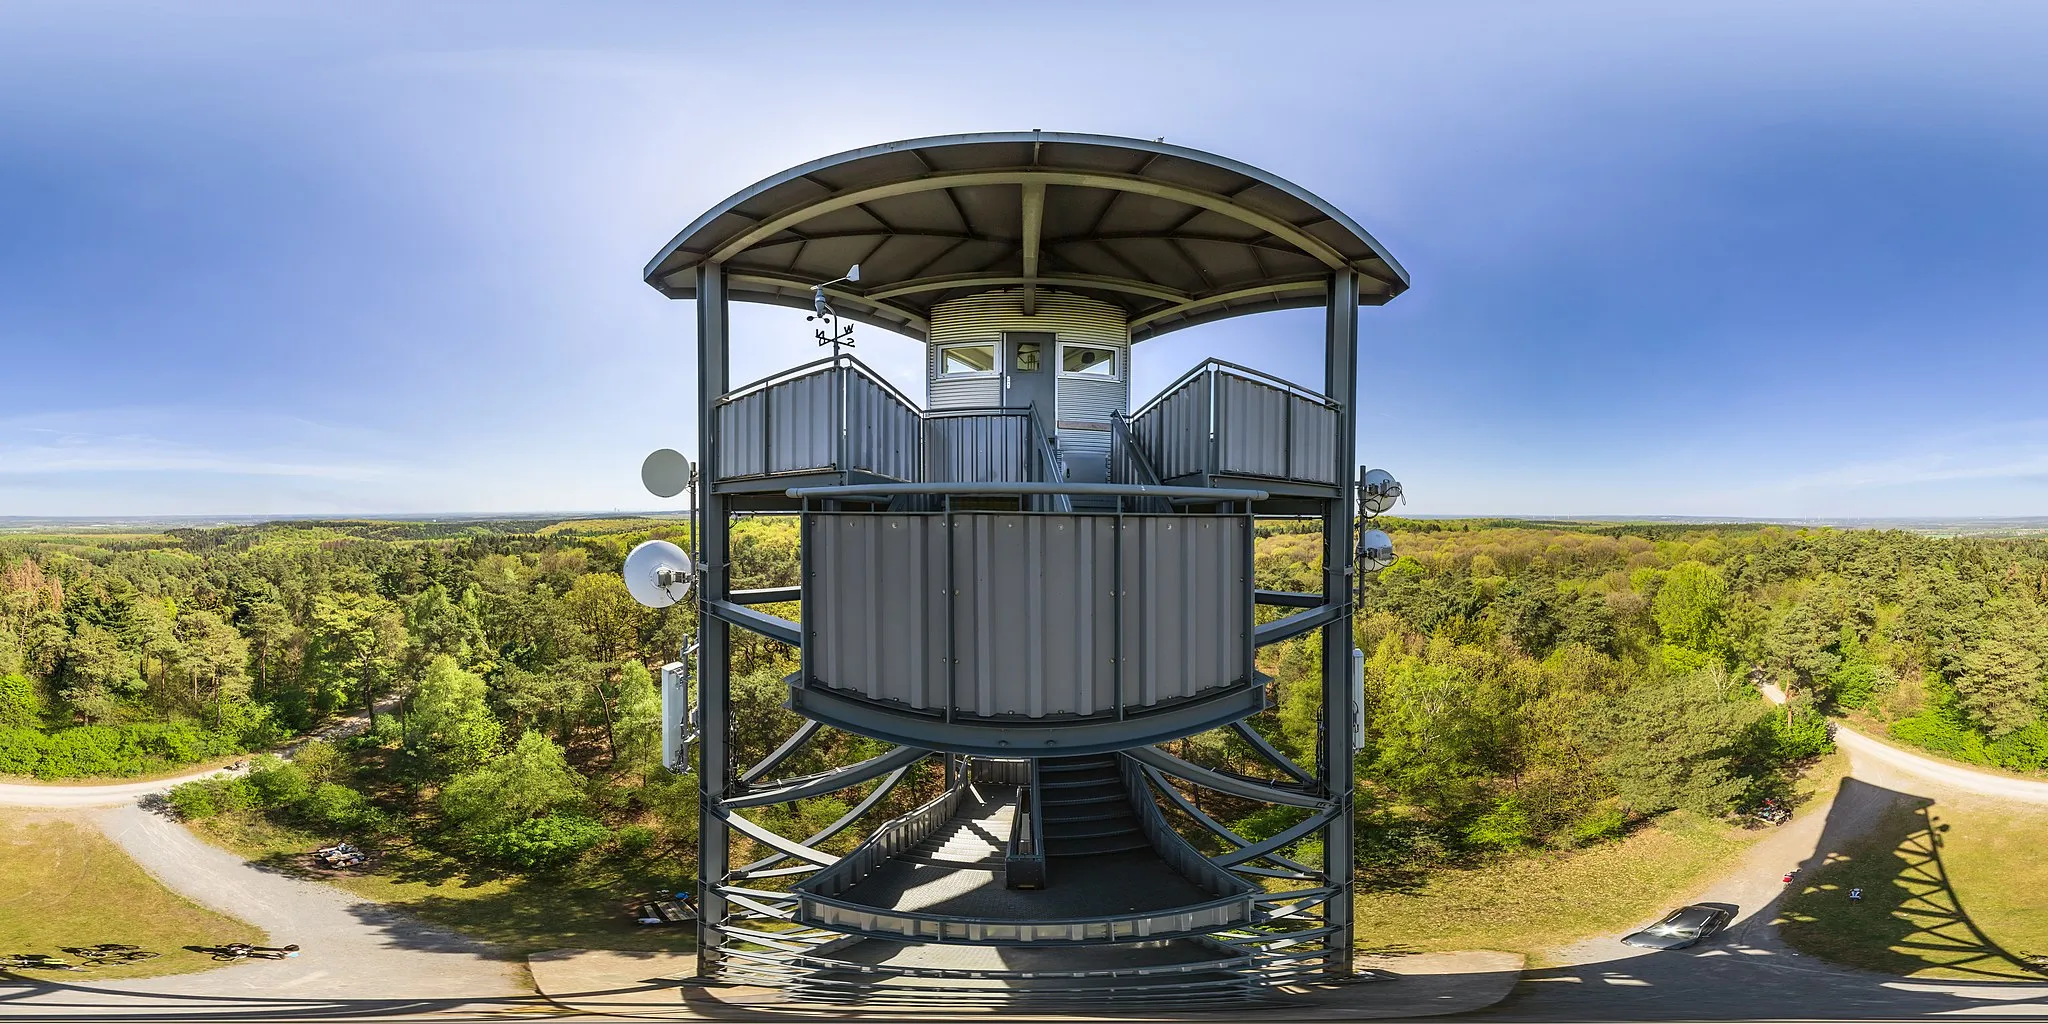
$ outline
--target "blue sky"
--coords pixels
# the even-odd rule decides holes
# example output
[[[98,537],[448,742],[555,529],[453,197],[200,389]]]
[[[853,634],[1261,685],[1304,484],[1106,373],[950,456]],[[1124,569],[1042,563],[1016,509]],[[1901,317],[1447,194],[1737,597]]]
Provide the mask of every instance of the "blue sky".
[[[1039,128],[1164,138],[1268,167],[1350,211],[1410,269],[1414,289],[1362,318],[1371,373],[1360,453],[1407,483],[1413,512],[1803,517],[2048,514],[2048,3],[1074,4],[626,4],[129,4],[10,0],[0,6],[0,515],[331,513],[649,508],[636,468],[648,449],[695,444],[688,412],[652,400],[662,381],[691,391],[693,310],[642,285],[638,269],[684,222],[736,189],[788,165],[859,145],[942,132]],[[1134,359],[1140,395],[1211,354],[1314,381],[1319,314],[1246,317],[1141,344]],[[754,306],[736,320],[737,377],[747,380],[812,355],[800,314]],[[868,329],[861,354],[918,394],[917,344]]]

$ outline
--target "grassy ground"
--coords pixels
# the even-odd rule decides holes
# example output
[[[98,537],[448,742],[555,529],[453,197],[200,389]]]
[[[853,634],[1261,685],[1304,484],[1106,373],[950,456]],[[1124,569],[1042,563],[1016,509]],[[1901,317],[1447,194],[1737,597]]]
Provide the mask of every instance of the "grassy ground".
[[[642,870],[603,862],[585,865],[554,878],[530,878],[499,872],[418,846],[384,848],[368,872],[314,872],[304,854],[333,841],[333,837],[297,832],[251,814],[225,814],[189,823],[196,833],[255,862],[320,879],[441,926],[496,944],[511,958],[560,947],[647,951],[688,951],[695,948],[693,928],[644,928],[633,923],[619,905],[625,897],[655,889],[690,889],[692,884],[662,867],[656,855],[649,854]]]
[[[208,945],[232,941],[265,942],[265,935],[254,927],[196,905],[163,887],[89,824],[63,812],[0,811],[0,954],[40,953],[60,956],[59,947],[121,942],[164,954],[159,959],[136,965],[93,969],[94,978],[154,976],[218,967],[207,957],[181,949],[187,945]],[[62,980],[85,977],[51,972],[24,972],[31,976]]]
[[[1355,920],[1362,948],[1423,951],[1490,949],[1524,953],[1533,967],[1546,965],[1546,952],[1582,939],[1620,930],[1671,906],[1693,889],[1731,868],[1748,846],[1769,833],[1748,830],[1683,812],[1671,812],[1619,841],[1576,851],[1539,853],[1505,859],[1474,868],[1436,871],[1415,890],[1365,893],[1356,900]],[[1846,758],[1838,754],[1823,759],[1796,784],[1795,804],[1832,792],[1846,772]]]
[[[1898,975],[1932,978],[2043,980],[2017,960],[2026,953],[2048,954],[2048,856],[2048,809],[1964,796],[1897,807],[1880,827],[1834,856],[1787,905],[1779,927],[1784,938],[1799,949],[1847,964]],[[1861,887],[1864,899],[1851,903],[1847,891]]]

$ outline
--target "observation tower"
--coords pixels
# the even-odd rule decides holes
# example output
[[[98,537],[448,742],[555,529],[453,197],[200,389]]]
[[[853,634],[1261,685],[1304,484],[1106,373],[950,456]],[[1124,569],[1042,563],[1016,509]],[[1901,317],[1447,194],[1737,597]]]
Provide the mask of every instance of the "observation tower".
[[[1384,534],[1355,532],[1399,492],[1383,472],[1361,485],[1354,450],[1360,309],[1404,292],[1407,274],[1353,219],[1301,187],[1244,163],[1160,142],[1047,131],[931,137],[850,151],[792,168],[737,192],[687,225],[644,269],[663,296],[696,300],[699,447],[695,478],[696,707],[689,712],[701,798],[700,973],[711,980],[780,987],[799,1000],[1029,1003],[1244,999],[1272,986],[1350,972],[1353,766],[1360,699],[1350,627],[1358,557],[1384,564]],[[1303,383],[1211,358],[1140,402],[1131,394],[1131,347],[1163,333],[1232,316],[1322,306],[1323,380]],[[801,649],[801,670],[784,680],[801,724],[765,757],[738,762],[731,699],[733,631],[750,631]],[[1310,768],[1276,749],[1251,722],[1271,705],[1258,649],[1319,630],[1322,721]],[[830,356],[736,388],[730,378],[729,304],[737,299],[809,308]],[[731,588],[731,526],[737,515],[795,516],[801,522],[801,586],[748,592]],[[1269,516],[1308,521],[1322,536],[1320,592],[1265,592],[1253,580],[1254,525]],[[928,345],[923,396],[905,395],[843,350],[855,322],[909,335]],[[1164,745],[1217,729],[1266,763],[1258,777],[1196,765]],[[795,776],[785,768],[830,729],[869,738],[873,757]],[[811,834],[783,835],[767,822],[802,820],[775,807],[833,793],[851,810]],[[1236,834],[1207,808],[1287,807],[1285,829],[1257,840]],[[683,708],[689,673],[679,663],[664,673],[664,696]],[[907,806],[906,778],[939,795]],[[684,726],[680,710],[669,719],[671,750]],[[763,608],[801,602],[796,620]],[[688,564],[652,570],[681,580]]]

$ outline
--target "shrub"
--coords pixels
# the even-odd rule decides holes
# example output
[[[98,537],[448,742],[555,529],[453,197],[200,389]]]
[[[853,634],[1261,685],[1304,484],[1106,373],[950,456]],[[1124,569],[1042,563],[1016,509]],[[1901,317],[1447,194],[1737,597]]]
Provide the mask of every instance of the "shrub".
[[[526,819],[577,809],[584,803],[583,778],[567,765],[562,749],[537,731],[523,734],[511,750],[501,754],[482,767],[456,775],[441,793],[441,806],[450,820],[467,830],[484,836],[507,832]]]
[[[656,837],[655,830],[646,826],[637,824],[624,826],[617,831],[613,841],[618,851],[625,856],[638,856],[644,854],[652,845]]]
[[[205,779],[176,785],[168,792],[167,801],[180,818],[186,820],[197,820],[214,816],[220,810],[214,799],[213,789]]]
[[[1534,831],[1528,815],[1520,803],[1511,796],[1499,801],[1464,829],[1466,843],[1479,847],[1500,850],[1514,849],[1524,845],[1533,837]]]
[[[187,723],[140,723],[124,725],[93,725],[70,727],[46,734],[34,729],[0,728],[0,771],[49,779],[133,776],[165,767],[173,767],[240,751],[234,738]]]
[[[1620,837],[1626,830],[1628,819],[1624,809],[1611,805],[1596,808],[1574,821],[1568,830],[1575,845],[1583,845],[1612,840]]]
[[[1795,705],[1789,723],[1785,715],[1773,714],[1768,720],[1773,736],[1774,753],[1782,762],[1801,761],[1827,753],[1834,748],[1827,721],[1822,715],[1805,705]]]
[[[1993,764],[1984,735],[1961,724],[1940,710],[1932,710],[1892,723],[1889,732],[1898,740],[1956,760],[1979,764]]]
[[[47,746],[47,736],[39,730],[28,728],[12,728],[0,727],[0,774],[21,775],[35,775],[41,763]]]
[[[247,777],[248,782],[253,789],[258,803],[266,807],[284,807],[305,799],[312,792],[312,785],[301,767],[272,755],[265,755],[256,759]]]
[[[341,751],[334,744],[319,740],[309,740],[299,746],[292,759],[292,763],[300,769],[309,784],[344,781]]]
[[[343,830],[353,830],[370,826],[375,823],[377,816],[364,794],[336,783],[322,783],[291,808],[298,816],[310,823]]]
[[[41,724],[44,706],[41,696],[33,682],[25,676],[14,674],[0,675],[0,729],[33,729]]]
[[[610,830],[597,821],[578,815],[557,815],[551,814],[519,822],[507,829],[480,836],[476,842],[479,851],[499,862],[531,870],[554,868],[572,863],[611,837]]]

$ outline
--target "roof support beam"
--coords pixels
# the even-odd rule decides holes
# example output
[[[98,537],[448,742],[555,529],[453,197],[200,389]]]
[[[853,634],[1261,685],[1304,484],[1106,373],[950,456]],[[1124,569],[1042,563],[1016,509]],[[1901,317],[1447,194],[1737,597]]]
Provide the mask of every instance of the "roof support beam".
[[[1189,294],[1174,289],[1115,278],[1081,274],[1027,275],[976,274],[947,275],[908,281],[869,293],[865,299],[883,301],[906,295],[967,287],[986,287],[1037,283],[1048,286],[1083,288],[1139,295],[1179,304],[1191,301]]]
[[[863,295],[837,287],[828,287],[823,290],[831,298],[872,309],[900,322],[906,326],[922,332],[928,327],[923,317],[885,302],[873,300]],[[791,277],[750,271],[729,273],[728,280],[734,283],[792,289],[799,292],[809,292],[816,282],[807,282]]]
[[[1045,204],[1045,184],[1041,182],[1026,182],[1021,186],[1022,198],[1022,233],[1020,246],[1021,252],[1022,274],[1026,281],[1022,299],[1022,314],[1027,317],[1035,314],[1041,237]]]
[[[1222,195],[1146,179],[1095,172],[1024,170],[949,173],[848,191],[769,218],[728,242],[708,258],[713,262],[725,262],[780,233],[817,217],[878,200],[941,189],[996,185],[1057,185],[1127,192],[1200,207],[1255,227],[1296,247],[1332,269],[1348,267],[1350,262],[1332,247],[1287,221],[1249,209]]]
[[[1133,331],[1157,321],[1181,315],[1206,307],[1226,302],[1266,295],[1296,295],[1327,290],[1327,279],[1319,278],[1297,282],[1264,285],[1192,299],[1170,308],[1154,312],[1133,320],[1130,326]]]

